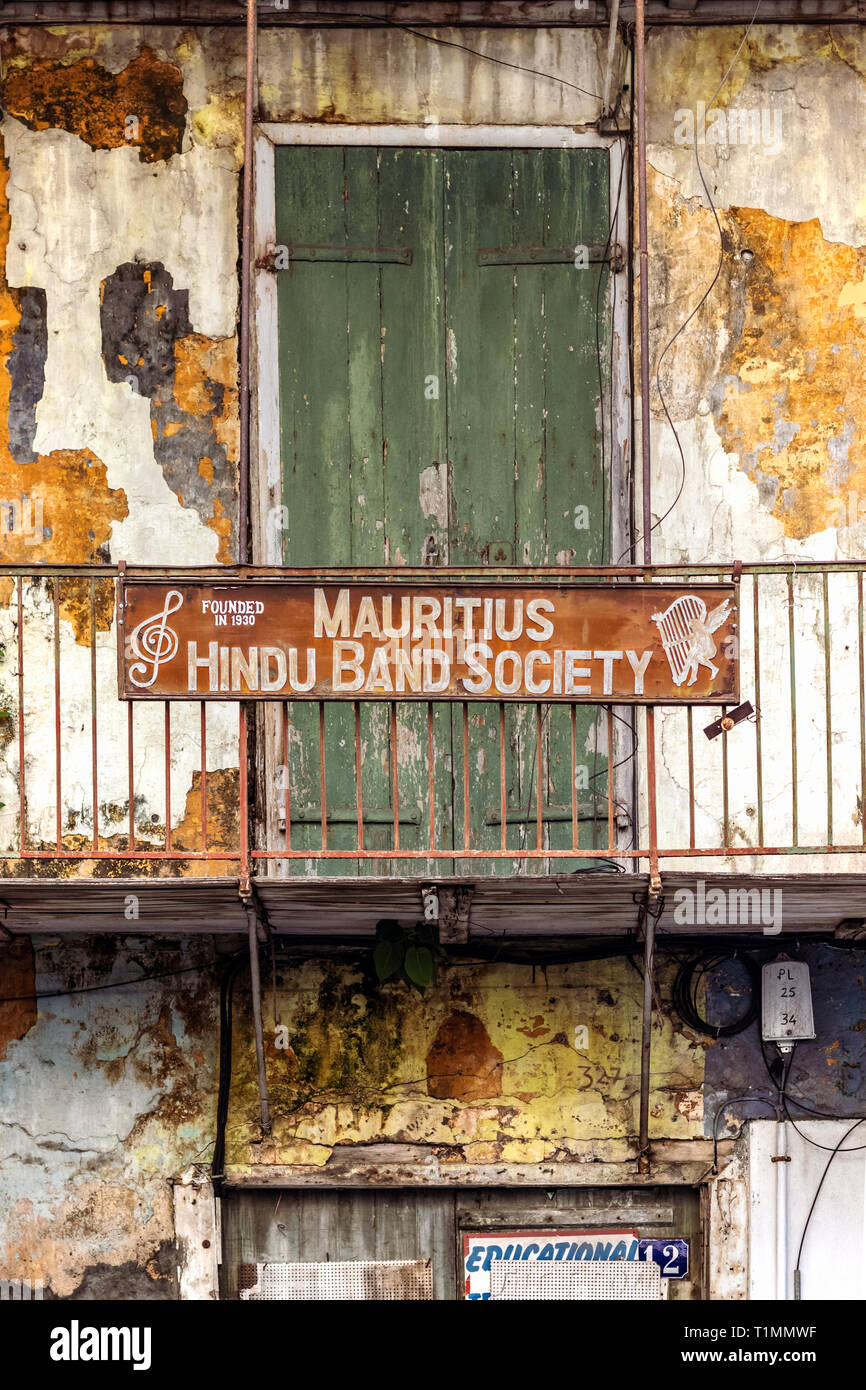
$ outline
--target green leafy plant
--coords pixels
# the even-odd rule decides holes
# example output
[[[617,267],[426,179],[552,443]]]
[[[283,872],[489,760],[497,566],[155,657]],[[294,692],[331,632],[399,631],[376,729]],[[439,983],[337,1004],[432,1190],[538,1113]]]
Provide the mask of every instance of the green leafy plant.
[[[373,961],[380,984],[399,975],[423,992],[435,979],[437,958],[443,955],[433,928],[429,923],[419,920],[411,930],[404,930],[396,920],[384,919],[376,924],[376,943],[373,953]]]

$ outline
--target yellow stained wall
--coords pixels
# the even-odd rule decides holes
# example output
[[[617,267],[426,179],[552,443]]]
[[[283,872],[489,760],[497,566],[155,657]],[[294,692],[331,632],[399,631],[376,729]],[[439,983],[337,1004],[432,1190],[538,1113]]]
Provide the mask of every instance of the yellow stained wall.
[[[282,1029],[274,1029],[269,988],[265,988],[267,1074],[274,1122],[273,1144],[260,1143],[258,1096],[251,1025],[239,1001],[233,1052],[233,1086],[227,1130],[227,1171],[236,1174],[258,1164],[325,1165],[336,1146],[389,1143],[439,1146],[439,1157],[480,1165],[625,1160],[635,1154],[640,1063],[641,979],[637,968],[624,958],[558,965],[477,964],[445,959],[434,984],[423,993],[404,983],[375,983],[369,956],[356,962],[313,960],[278,967],[277,1016]],[[706,1041],[694,1037],[667,1010],[654,1021],[650,1135],[675,1139],[703,1138],[702,1084]],[[658,987],[664,999],[669,994],[671,971],[662,965]]]

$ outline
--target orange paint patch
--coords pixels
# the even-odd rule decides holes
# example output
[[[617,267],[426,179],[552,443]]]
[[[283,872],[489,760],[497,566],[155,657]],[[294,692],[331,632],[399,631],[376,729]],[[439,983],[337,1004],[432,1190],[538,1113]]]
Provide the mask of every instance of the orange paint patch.
[[[166,160],[181,152],[185,128],[187,104],[183,94],[183,77],[179,66],[159,61],[147,47],[123,71],[113,75],[89,57],[70,64],[54,61],[9,70],[2,86],[3,101],[9,113],[36,130],[57,128],[77,135],[93,149],[136,148],[143,163]]]
[[[3,996],[21,996],[7,998],[5,1002],[0,1001],[0,1061],[6,1060],[8,1043],[22,1038],[35,1025],[37,1018],[37,999],[25,997],[34,992],[34,956],[32,942],[29,937],[18,936],[4,948],[2,955],[2,978]]]
[[[199,334],[193,334],[178,340],[174,345],[176,369],[174,395],[178,406],[191,415],[211,420],[217,441],[225,448],[228,459],[234,463],[238,460],[240,442],[237,379],[237,345],[235,339],[211,339]]]
[[[427,1093],[438,1099],[468,1100],[498,1096],[502,1091],[502,1053],[494,1047],[482,1021],[475,1015],[460,1011],[451,1014],[441,1025],[427,1056]]]
[[[739,467],[760,486],[762,502],[791,538],[804,539],[828,528],[852,525],[866,514],[866,433],[861,404],[866,388],[866,251],[824,239],[819,221],[789,222],[757,209],[718,209],[724,243],[720,275],[711,294],[664,358],[663,386],[674,421],[693,418],[702,397],[712,399],[717,431],[726,450],[739,455]],[[651,170],[650,214],[654,243],[665,268],[652,285],[653,298],[664,284],[664,302],[653,306],[653,409],[663,416],[655,382],[655,364],[662,349],[700,299],[719,267],[719,235],[711,212],[696,199],[683,199],[674,180]]]
[[[789,536],[802,539],[831,526],[846,526],[857,519],[858,507],[848,514],[850,497],[866,499],[866,435],[861,406],[866,388],[866,325],[858,292],[866,274],[866,251],[825,241],[817,219],[801,223],[782,222],[757,209],[732,209],[729,215],[739,244],[752,250],[743,334],[731,355],[729,371],[740,384],[726,393],[718,424],[724,442],[750,458],[752,468],[777,481],[774,512]]]
[[[113,522],[129,515],[124,491],[108,488],[106,466],[88,450],[56,450],[23,467],[16,462],[9,449],[9,419],[11,380],[8,364],[15,332],[20,322],[20,295],[8,286],[5,275],[6,249],[10,232],[10,219],[6,194],[8,174],[0,139],[0,497],[22,500],[21,514],[29,521],[6,531],[11,518],[5,510],[0,521],[0,553],[4,562],[22,564],[99,562],[101,548],[109,539]],[[70,603],[70,596],[61,593],[62,612],[72,622],[78,642],[90,641],[89,599],[84,613],[79,603]],[[105,631],[110,624],[112,610],[99,606],[96,620]],[[6,596],[7,603],[13,599],[11,589]]]

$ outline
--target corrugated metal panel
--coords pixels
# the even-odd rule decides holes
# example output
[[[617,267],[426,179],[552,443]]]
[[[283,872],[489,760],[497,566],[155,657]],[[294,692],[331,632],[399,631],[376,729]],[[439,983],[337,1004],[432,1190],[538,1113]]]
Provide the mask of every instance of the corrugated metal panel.
[[[206,932],[220,934],[246,933],[247,923],[236,879],[147,879],[55,880],[37,878],[0,882],[0,922],[13,933],[94,932],[128,935]],[[633,932],[649,878],[643,874],[594,873],[541,878],[434,879],[439,886],[457,883],[472,888],[468,936],[483,940],[492,930],[526,938],[560,936],[598,937]],[[275,934],[288,937],[333,936],[370,939],[380,918],[416,920],[422,915],[421,880],[348,878],[316,881],[256,880],[256,895]],[[659,931],[674,936],[756,934],[761,928],[752,924],[720,926],[679,924],[674,917],[677,890],[703,881],[707,894],[716,885],[728,890],[752,886],[784,893],[783,934],[832,933],[842,920],[864,921],[862,880],[854,875],[677,874],[663,875],[663,890],[667,903]],[[125,917],[125,903],[130,894],[137,898],[137,917]]]

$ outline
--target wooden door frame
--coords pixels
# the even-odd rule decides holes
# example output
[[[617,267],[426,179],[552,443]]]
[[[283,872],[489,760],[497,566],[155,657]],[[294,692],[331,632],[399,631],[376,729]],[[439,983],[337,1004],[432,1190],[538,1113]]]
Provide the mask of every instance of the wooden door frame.
[[[613,243],[629,250],[627,142],[624,136],[608,136],[567,126],[541,126],[430,124],[401,125],[278,123],[265,122],[256,126],[254,157],[254,271],[251,325],[251,461],[250,496],[253,564],[282,565],[281,524],[282,495],[279,391],[267,388],[279,383],[278,306],[276,274],[262,267],[263,259],[276,243],[275,150],[277,146],[380,147],[451,149],[606,149],[610,158],[609,201]],[[631,299],[630,281],[614,308],[612,331],[612,431],[606,432],[605,451],[611,478],[611,556],[614,563],[631,541],[631,512],[632,416],[629,324]],[[273,784],[279,762],[274,711],[269,704],[257,713],[259,728],[257,772],[259,810],[268,844],[276,844],[280,827],[274,798],[265,793]],[[265,861],[267,874],[280,875],[286,871],[279,861]]]

